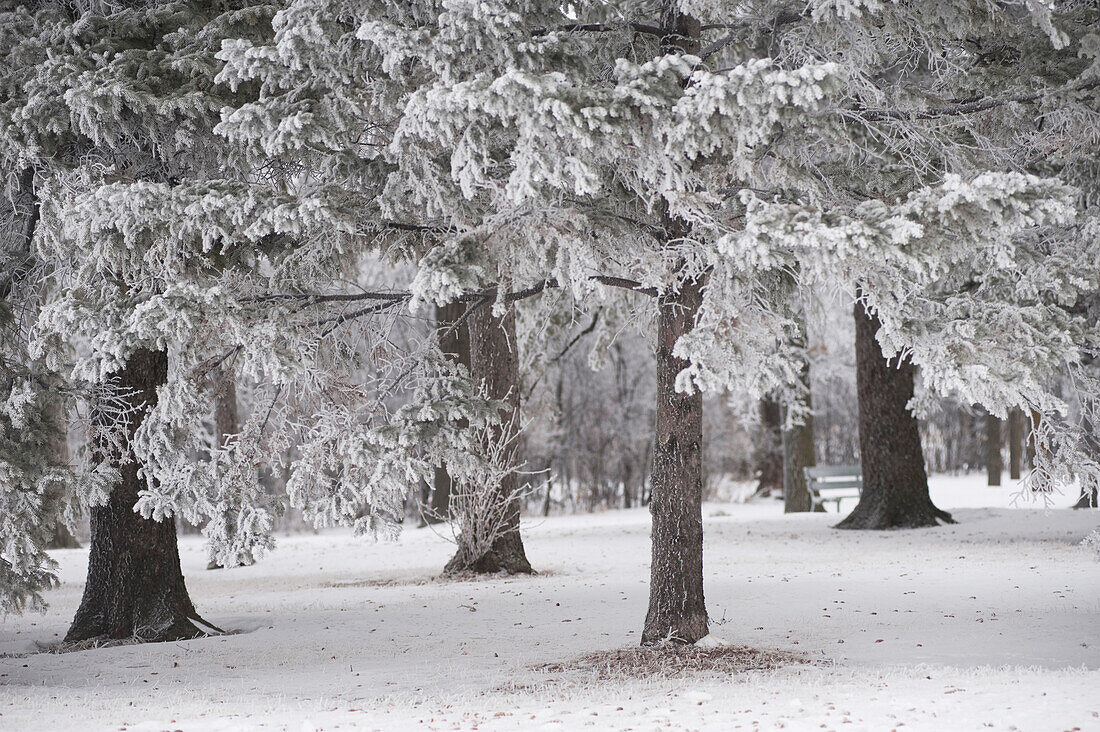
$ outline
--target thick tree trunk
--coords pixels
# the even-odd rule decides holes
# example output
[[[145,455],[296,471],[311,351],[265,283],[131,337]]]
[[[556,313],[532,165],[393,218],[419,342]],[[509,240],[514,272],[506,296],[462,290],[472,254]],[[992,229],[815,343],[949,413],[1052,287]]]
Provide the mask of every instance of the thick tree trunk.
[[[758,482],[755,495],[767,497],[784,489],[784,452],[782,443],[781,424],[782,411],[779,401],[773,395],[768,395],[759,401],[759,413],[760,423],[756,440],[755,460]]]
[[[688,395],[675,390],[676,375],[689,364],[671,355],[677,340],[691,329],[701,303],[701,286],[697,283],[684,283],[679,292],[660,297],[658,308],[656,435],[651,480],[652,548],[650,602],[642,638],[643,645],[668,641],[693,643],[708,634],[708,625],[703,590],[702,556],[703,540],[701,506],[702,492],[702,395],[697,389]]]
[[[501,414],[504,426],[496,430],[498,436],[504,430],[518,431],[520,420],[520,388],[515,317],[513,309],[500,319],[492,314],[492,304],[485,304],[475,310],[467,320],[469,327],[471,374],[484,385],[490,397],[507,401],[510,407]],[[526,556],[520,533],[519,475],[511,471],[496,489],[494,499],[503,510],[503,523],[498,529],[488,551],[481,551],[470,544],[471,537],[458,536],[459,549],[444,570],[448,573],[468,572],[491,573],[503,571],[510,573],[533,573],[532,568]],[[518,440],[512,440],[504,458],[510,466],[521,462]]]
[[[860,452],[862,461],[863,487],[859,503],[853,512],[835,527],[843,529],[872,529],[913,528],[937,525],[937,520],[955,523],[949,514],[935,507],[930,499],[917,420],[906,406],[914,394],[914,366],[907,360],[889,362],[883,355],[876,338],[880,323],[877,317],[866,312],[858,300],[855,306],[857,377]]]
[[[88,574],[82,600],[65,640],[71,642],[93,639],[137,639],[143,641],[161,641],[191,638],[204,634],[191,620],[200,620],[189,597],[180,567],[175,524],[171,520],[160,522],[144,518],[133,510],[139,492],[145,485],[144,479],[138,477],[138,464],[132,459],[119,465],[122,479],[111,493],[107,504],[91,510],[91,542]],[[142,349],[132,355],[120,375],[122,390],[133,393],[128,400],[137,411],[131,416],[125,439],[132,439],[147,410],[156,400],[156,387],[167,380],[167,354]],[[96,446],[102,453],[112,449],[109,445]]]
[[[813,417],[812,413],[808,413],[803,423],[782,431],[784,513],[809,512],[813,507],[805,479],[804,468],[816,465]],[[812,407],[812,397],[810,393],[810,364],[804,361],[800,374],[800,380],[805,392],[805,406],[808,412]],[[785,424],[787,416],[784,409],[782,420]],[[824,512],[824,507],[819,505],[818,509]]]
[[[1008,423],[1009,465],[1010,479],[1017,480],[1021,479],[1022,469],[1023,415],[1020,409],[1013,409],[1009,412]]]
[[[987,414],[985,422],[985,459],[987,471],[987,485],[1000,487],[1003,469],[1003,462],[1001,449],[1002,443],[1002,427],[1000,419],[991,414]]]
[[[470,337],[467,322],[458,322],[466,311],[466,303],[458,302],[436,308],[436,327],[440,350],[468,369],[470,368]],[[448,520],[450,513],[450,497],[452,481],[445,465],[435,467],[432,491],[424,519],[429,525]]]

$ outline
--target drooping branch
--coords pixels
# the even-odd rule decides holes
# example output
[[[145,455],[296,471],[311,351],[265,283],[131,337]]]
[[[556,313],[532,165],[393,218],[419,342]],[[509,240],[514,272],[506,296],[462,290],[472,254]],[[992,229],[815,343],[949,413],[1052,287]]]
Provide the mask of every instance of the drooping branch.
[[[279,293],[243,298],[242,301],[251,304],[260,304],[279,301],[304,303],[304,305],[338,303],[350,303],[366,301],[381,301],[386,307],[411,300],[413,293],[406,291],[365,291],[357,293],[323,294],[293,293]],[[593,275],[588,279],[605,285],[629,290],[655,298],[658,294],[657,288],[643,287],[640,282],[622,277],[602,275]],[[546,290],[560,287],[560,283],[553,279],[546,279],[523,289],[504,294],[501,298],[507,304],[535,296]],[[465,302],[476,302],[487,298],[494,299],[500,296],[498,290],[494,289],[464,293],[456,297],[454,301]],[[332,321],[326,320],[317,322],[320,324]]]
[[[862,120],[871,122],[892,120],[901,121],[929,120],[977,113],[1014,103],[1025,104],[1035,103],[1047,96],[1060,93],[1089,91],[1100,88],[1100,81],[1094,80],[1046,92],[1040,92],[1002,97],[988,97],[967,99],[948,106],[913,110],[885,109],[864,109],[852,108],[844,111]]]
[[[588,23],[568,24],[544,28],[536,28],[531,30],[531,37],[538,37],[554,32],[572,33],[577,32],[587,32],[606,33],[627,30],[646,35],[661,37],[667,34],[666,30],[656,26],[641,23],[631,22],[632,23],[614,24]]]

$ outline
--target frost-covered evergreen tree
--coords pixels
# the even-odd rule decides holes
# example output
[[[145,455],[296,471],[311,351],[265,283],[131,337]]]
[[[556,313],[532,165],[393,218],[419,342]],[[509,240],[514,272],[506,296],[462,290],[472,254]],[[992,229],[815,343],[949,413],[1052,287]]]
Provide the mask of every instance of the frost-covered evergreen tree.
[[[883,322],[877,338],[886,354],[909,353],[935,388],[959,388],[995,409],[1024,402],[1053,413],[1058,409],[1041,382],[1065,362],[1079,362],[1088,324],[1071,318],[1058,305],[1088,288],[1037,243],[1074,223],[1074,191],[993,153],[1008,125],[987,133],[968,121],[944,130],[940,112],[914,113],[964,76],[965,58],[981,61],[970,37],[1014,31],[1049,50],[1065,41],[1041,5],[1027,13],[948,2],[913,5],[846,3],[571,3],[426,2],[421,13],[379,15],[358,32],[384,54],[384,68],[394,77],[422,76],[406,100],[387,149],[396,167],[381,203],[388,212],[439,218],[462,232],[422,261],[418,297],[439,298],[457,283],[479,284],[486,272],[517,289],[550,279],[580,298],[604,297],[608,281],[655,293],[658,299],[658,429],[653,479],[654,548],[651,606],[643,641],[695,640],[706,633],[701,566],[699,389],[733,387],[757,394],[798,382],[799,355],[787,335],[796,329],[791,295],[814,283],[860,285],[863,302]],[[1038,318],[1045,326],[1006,334],[985,325],[993,315]],[[1043,298],[1039,304],[1006,298],[1001,290],[1010,281]],[[982,98],[952,118],[1008,104]],[[962,286],[978,274],[998,287]],[[1081,247],[1081,238],[1059,238],[1068,247]],[[1040,261],[1049,274],[1033,276]]]
[[[642,642],[695,642],[708,632],[702,580],[702,390],[726,388],[753,395],[801,388],[800,294],[822,286],[846,288],[881,325],[875,336],[882,354],[911,359],[931,390],[957,390],[997,413],[1015,405],[1040,416],[1040,479],[1096,468],[1047,385],[1055,372],[1072,371],[1089,401],[1097,391],[1084,365],[1097,340],[1085,307],[1100,285],[1079,263],[1097,255],[1097,225],[1082,208],[1090,151],[1059,138],[1093,124],[1095,38],[1088,4],[977,5],[963,0],[910,4],[864,0],[787,2],[471,0],[293,0],[284,8],[176,3],[95,8],[75,19],[62,10],[16,11],[26,58],[45,48],[1,120],[13,150],[42,168],[40,256],[53,267],[59,293],[39,317],[37,348],[57,366],[68,343],[77,346],[71,377],[98,387],[120,378],[143,403],[125,404],[133,430],[118,429],[141,468],[135,507],[150,518],[206,516],[223,564],[270,545],[266,529],[280,504],[255,487],[256,466],[299,440],[286,497],[317,523],[390,530],[402,496],[441,463],[460,481],[488,481],[508,499],[502,476],[514,475],[515,396],[498,373],[480,389],[434,347],[410,359],[393,354],[384,330],[399,309],[463,302],[470,325],[515,360],[514,302],[554,288],[578,311],[599,306],[623,289],[655,300],[657,395],[652,500],[654,532],[650,606]],[[228,364],[242,377],[267,388],[268,408],[255,411],[235,441],[204,440],[198,421],[213,410],[209,376]],[[407,293],[364,284],[359,263],[378,254],[416,265]],[[353,384],[346,375],[366,362],[383,364],[371,380]],[[1027,116],[1034,107],[1050,111],[1042,127]],[[502,515],[509,532],[518,520],[510,506]]]

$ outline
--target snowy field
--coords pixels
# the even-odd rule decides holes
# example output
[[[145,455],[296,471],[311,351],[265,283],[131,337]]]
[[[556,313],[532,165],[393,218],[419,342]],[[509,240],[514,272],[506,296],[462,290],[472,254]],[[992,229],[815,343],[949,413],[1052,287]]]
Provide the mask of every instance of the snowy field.
[[[63,585],[49,594],[49,614],[7,618],[0,627],[0,664],[0,730],[511,729],[1100,730],[1100,564],[1078,544],[1100,521],[1100,512],[1066,510],[1072,499],[1058,495],[1055,510],[1009,507],[1014,488],[987,489],[978,476],[934,478],[933,499],[961,522],[956,526],[884,533],[833,531],[837,515],[783,515],[779,501],[706,505],[706,589],[713,634],[733,644],[801,652],[816,663],[729,675],[702,673],[676,678],[615,678],[596,681],[585,672],[540,669],[540,664],[568,662],[594,650],[635,646],[647,606],[649,517],[644,509],[525,522],[525,542],[538,576],[450,582],[435,578],[453,547],[430,529],[409,529],[397,545],[373,545],[340,531],[282,537],[275,552],[255,567],[209,572],[200,539],[181,542],[183,567],[195,605],[208,620],[236,634],[184,642],[98,649],[60,655],[28,652],[62,637],[79,601],[87,551],[57,551]]]

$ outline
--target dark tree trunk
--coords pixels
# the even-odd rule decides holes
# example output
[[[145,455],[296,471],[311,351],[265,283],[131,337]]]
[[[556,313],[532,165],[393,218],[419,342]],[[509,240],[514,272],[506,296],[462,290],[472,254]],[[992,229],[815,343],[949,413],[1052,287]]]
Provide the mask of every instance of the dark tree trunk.
[[[59,520],[55,525],[53,535],[50,541],[47,545],[47,549],[73,549],[80,548],[81,544],[71,532],[66,525]]]
[[[1093,508],[1098,508],[1098,487],[1094,484],[1090,487],[1083,487],[1081,495],[1073,507],[1074,509]]]
[[[784,487],[784,455],[781,431],[781,405],[774,396],[769,395],[760,400],[759,406],[760,426],[757,435],[755,458],[758,481],[755,495],[766,496],[782,491]]]
[[[689,364],[671,355],[679,337],[690,331],[701,303],[701,286],[697,283],[684,283],[679,292],[660,297],[658,308],[656,431],[651,479],[652,551],[650,601],[642,639],[644,645],[668,640],[691,644],[708,634],[708,624],[703,591],[702,555],[703,537],[701,507],[702,491],[702,395],[697,389],[688,395],[675,390],[676,375]]]
[[[468,369],[470,368],[470,338],[468,326],[465,321],[459,322],[466,310],[466,303],[457,302],[436,308],[436,328],[440,350]],[[430,500],[424,518],[427,523],[432,524],[448,520],[450,513],[450,497],[452,481],[446,467],[442,465],[435,468]]]
[[[906,406],[914,394],[914,367],[908,360],[888,361],[883,355],[876,338],[880,323],[877,317],[866,312],[859,301],[855,304],[857,379],[860,454],[862,463],[863,487],[860,500],[854,511],[835,527],[843,529],[881,529],[935,526],[938,520],[954,524],[950,514],[935,507],[930,499],[917,419]]]
[[[1023,418],[1021,410],[1013,409],[1009,411],[1008,423],[1009,465],[1010,479],[1017,480],[1021,479],[1022,469]]]
[[[703,589],[702,557],[703,543],[701,506],[703,482],[702,440],[703,400],[698,388],[687,394],[675,391],[676,376],[689,364],[673,356],[673,349],[680,337],[692,329],[702,301],[703,281],[681,282],[678,290],[658,297],[658,331],[656,349],[656,409],[650,496],[652,523],[652,555],[649,606],[641,640],[643,646],[662,642],[693,643],[709,634]],[[699,21],[679,11],[676,3],[662,5],[662,49],[667,52],[698,53],[701,28]],[[669,214],[666,208],[662,217],[669,245],[690,235],[690,224]]]
[[[991,414],[987,414],[985,422],[985,453],[987,473],[987,485],[1000,487],[1003,469],[1003,462],[1001,449],[1002,443],[1002,427],[1000,419]]]
[[[230,437],[239,432],[239,415],[235,373],[231,370],[227,369],[222,375],[217,386],[217,391],[215,397],[215,423],[220,445],[224,446]]]
[[[1081,495],[1073,508],[1077,509],[1090,508],[1098,508],[1098,498],[1100,498],[1100,479],[1092,476],[1079,474],[1081,482]],[[1088,448],[1094,455],[1100,455],[1100,432],[1094,431],[1086,436]]]
[[[484,304],[473,312],[467,320],[469,325],[470,361],[473,378],[483,384],[491,398],[507,401],[510,406],[501,416],[505,426],[496,430],[498,434],[504,429],[518,430],[520,417],[520,388],[515,317],[513,309],[500,319],[492,315],[492,304]],[[464,572],[489,573],[504,571],[510,573],[533,573],[532,568],[526,556],[520,533],[519,476],[513,472],[507,475],[498,488],[496,498],[505,508],[503,523],[489,550],[483,554],[463,543],[463,535],[458,537],[459,549],[446,566],[445,572],[452,573]],[[512,440],[506,458],[509,465],[519,465],[521,459],[518,440]]]
[[[813,507],[805,479],[804,468],[816,465],[813,417],[812,413],[808,413],[803,423],[782,431],[783,462],[783,489],[785,513],[800,512],[810,512]],[[810,366],[808,362],[803,362],[800,374],[801,385],[805,390],[805,406],[808,410],[812,409],[812,397],[810,393]],[[823,512],[825,508],[819,504],[818,509]],[[786,422],[786,413],[781,415]]]
[[[144,518],[133,510],[139,491],[145,487],[145,480],[138,477],[138,463],[131,459],[118,465],[123,479],[112,491],[107,505],[94,507],[91,512],[91,542],[88,573],[82,601],[64,641],[71,642],[93,639],[136,639],[144,641],[163,641],[197,637],[204,634],[191,620],[200,621],[186,589],[179,561],[175,523],[170,520],[160,522]],[[124,392],[132,392],[129,401],[137,411],[131,416],[125,437],[130,441],[150,406],[156,402],[156,387],[167,380],[167,354],[163,351],[142,350],[133,354],[120,374],[120,386]],[[102,456],[113,448],[102,442],[96,446]]]

